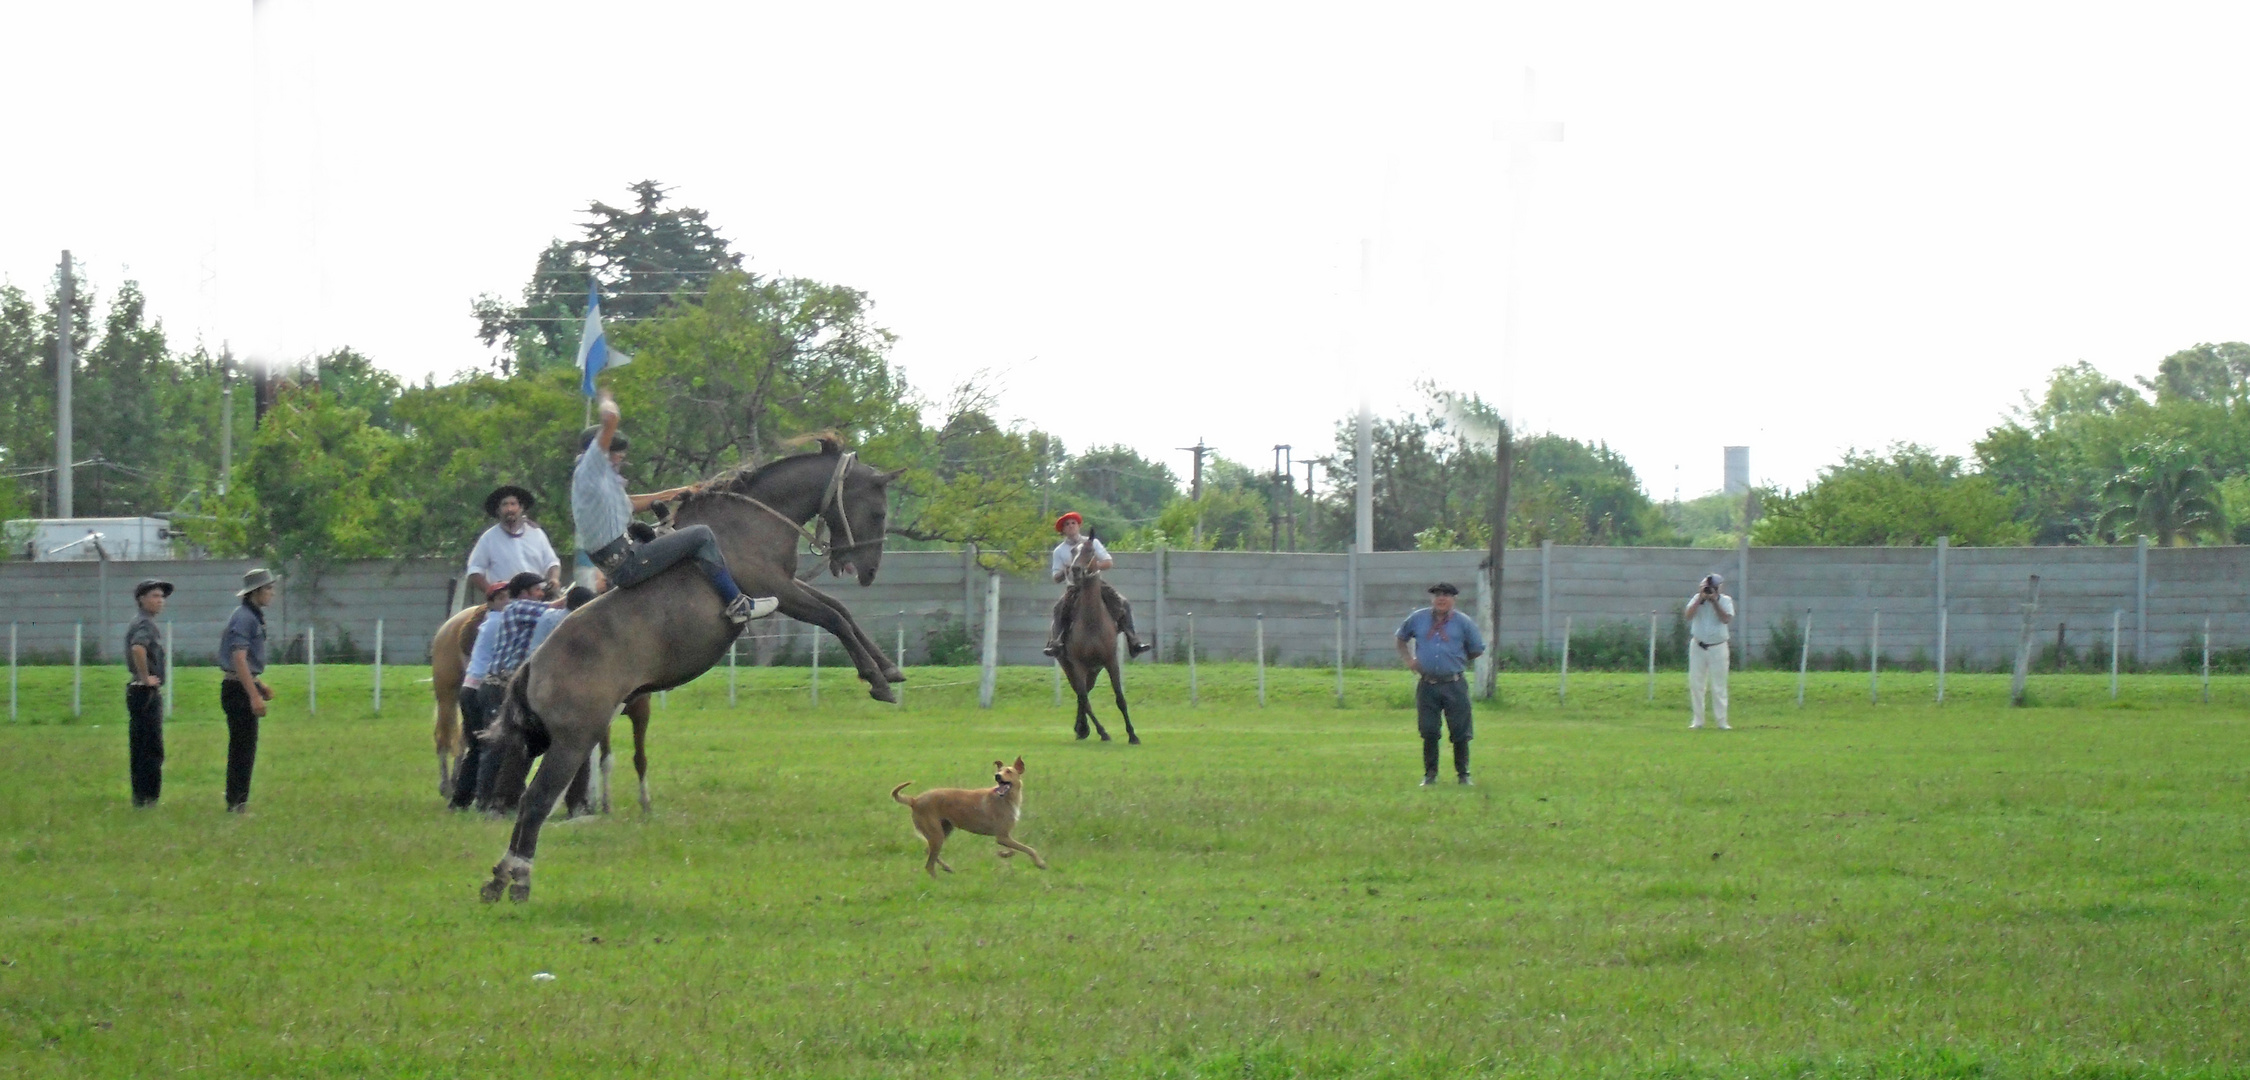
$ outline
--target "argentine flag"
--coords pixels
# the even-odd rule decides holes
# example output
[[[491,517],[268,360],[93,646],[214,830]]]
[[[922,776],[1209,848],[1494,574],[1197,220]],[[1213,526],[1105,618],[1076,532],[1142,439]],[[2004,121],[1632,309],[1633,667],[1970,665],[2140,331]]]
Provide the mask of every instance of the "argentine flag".
[[[577,355],[577,363],[582,371],[582,393],[589,398],[595,396],[597,376],[605,369],[629,364],[631,359],[629,355],[608,346],[600,318],[598,284],[590,284],[588,302],[582,336]]]

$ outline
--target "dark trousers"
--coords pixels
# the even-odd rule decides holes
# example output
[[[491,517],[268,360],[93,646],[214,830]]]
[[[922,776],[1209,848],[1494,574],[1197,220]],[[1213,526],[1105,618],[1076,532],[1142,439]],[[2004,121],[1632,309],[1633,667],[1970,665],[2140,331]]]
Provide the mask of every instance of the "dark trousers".
[[[164,757],[162,688],[132,684],[126,692],[128,719],[129,769],[134,806],[153,805],[160,798]]]
[[[693,559],[726,600],[731,602],[739,590],[728,569],[713,532],[708,526],[698,524],[683,527],[647,543],[632,545],[621,562],[612,570],[606,571],[612,585],[621,589],[629,589],[649,580],[680,562]]]
[[[1419,681],[1416,695],[1418,728],[1423,740],[1423,755],[1426,775],[1435,775],[1438,770],[1440,723],[1442,717],[1445,734],[1450,735],[1453,744],[1455,769],[1460,776],[1469,773],[1469,745],[1473,735],[1473,719],[1466,677],[1458,677],[1448,682]]]
[[[479,809],[491,809],[500,804],[499,775],[506,755],[499,746],[484,748],[473,772],[464,766],[463,774],[470,779],[473,796]],[[479,707],[487,727],[498,719],[506,694],[506,681],[487,679],[478,690]],[[511,794],[505,801],[514,801]]]
[[[237,678],[229,677],[221,685],[221,704],[228,728],[228,741],[225,798],[229,808],[248,802],[259,735],[260,718],[253,713],[249,696]]]
[[[1139,640],[1132,621],[1130,604],[1104,580],[1099,582],[1101,600],[1119,631],[1133,641]],[[1073,617],[1075,604],[1083,586],[1070,586],[1054,606],[1050,640],[1062,642]]]
[[[458,709],[466,750],[454,779],[454,791],[449,804],[452,809],[466,809],[474,802],[480,766],[487,754],[484,740],[480,737],[488,725],[490,716],[484,705],[480,687],[461,687],[457,697]]]

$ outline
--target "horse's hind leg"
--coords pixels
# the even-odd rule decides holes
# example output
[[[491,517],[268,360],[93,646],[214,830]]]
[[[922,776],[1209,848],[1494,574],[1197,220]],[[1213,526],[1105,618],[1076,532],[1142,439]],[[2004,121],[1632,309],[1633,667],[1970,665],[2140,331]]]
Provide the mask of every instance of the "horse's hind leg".
[[[626,715],[631,719],[634,742],[634,763],[639,783],[639,803],[645,815],[652,807],[647,777],[648,761],[646,753],[647,735],[650,719],[650,702],[647,695],[643,694],[629,700],[625,706]]]
[[[435,707],[433,739],[435,746],[438,770],[438,790],[441,798],[450,799],[459,781],[458,770],[461,757],[465,752],[465,745],[458,716],[458,685],[450,690],[441,683],[434,689]]]
[[[588,757],[592,739],[581,736],[570,740],[558,739],[547,749],[544,762],[523,796],[507,853],[493,868],[493,877],[480,891],[480,898],[488,903],[497,901],[504,891],[512,902],[528,901],[531,887],[531,871],[541,828],[556,803]]]
[[[1119,661],[1114,656],[1107,666],[1108,678],[1113,690],[1114,699],[1128,732],[1128,741],[1130,745],[1139,745],[1140,741],[1131,722],[1126,698],[1119,675]]]

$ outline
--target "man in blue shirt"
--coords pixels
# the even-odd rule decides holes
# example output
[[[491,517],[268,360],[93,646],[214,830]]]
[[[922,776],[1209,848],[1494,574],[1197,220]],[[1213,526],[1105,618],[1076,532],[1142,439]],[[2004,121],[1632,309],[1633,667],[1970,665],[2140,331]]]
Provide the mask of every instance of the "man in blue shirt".
[[[1404,665],[1419,676],[1416,699],[1418,724],[1423,741],[1424,787],[1436,785],[1439,756],[1440,715],[1451,738],[1458,785],[1470,786],[1469,745],[1473,731],[1467,676],[1471,663],[1486,651],[1479,629],[1467,617],[1455,611],[1456,586],[1441,581],[1428,589],[1432,605],[1411,614],[1396,632],[1396,644]]]
[[[247,571],[237,595],[243,603],[233,611],[222,637],[216,656],[225,673],[221,686],[221,706],[228,725],[228,742],[225,793],[228,812],[246,813],[261,721],[274,694],[259,678],[266,666],[267,633],[264,610],[275,601],[281,577],[262,567]]]

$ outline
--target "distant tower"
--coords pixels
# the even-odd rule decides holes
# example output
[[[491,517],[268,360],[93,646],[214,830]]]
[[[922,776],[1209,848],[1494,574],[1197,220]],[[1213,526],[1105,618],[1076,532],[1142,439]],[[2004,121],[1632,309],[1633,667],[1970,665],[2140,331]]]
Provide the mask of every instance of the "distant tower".
[[[1745,446],[1726,446],[1724,450],[1724,493],[1731,496],[1745,495],[1750,489],[1749,448]]]

